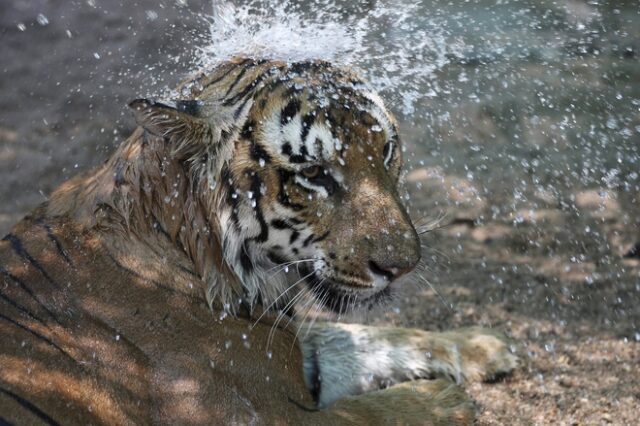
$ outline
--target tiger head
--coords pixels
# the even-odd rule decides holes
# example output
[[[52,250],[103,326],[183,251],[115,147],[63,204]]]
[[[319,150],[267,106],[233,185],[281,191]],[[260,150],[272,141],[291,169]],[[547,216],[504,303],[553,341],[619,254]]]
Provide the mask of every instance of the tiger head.
[[[190,165],[193,180],[201,186],[199,195],[209,206],[211,223],[223,254],[222,261],[208,276],[210,299],[229,307],[241,300],[268,306],[283,306],[304,288],[334,312],[345,306],[367,305],[390,293],[393,283],[416,266],[420,258],[419,238],[398,193],[402,151],[396,121],[377,94],[352,70],[320,61],[292,63],[238,59],[224,64],[210,73],[199,76],[182,87],[182,99],[170,105],[141,100],[132,102],[139,125],[169,141]],[[238,282],[240,290],[230,291],[229,280]],[[221,269],[232,271],[234,277],[223,279]],[[292,283],[288,269],[300,272]]]

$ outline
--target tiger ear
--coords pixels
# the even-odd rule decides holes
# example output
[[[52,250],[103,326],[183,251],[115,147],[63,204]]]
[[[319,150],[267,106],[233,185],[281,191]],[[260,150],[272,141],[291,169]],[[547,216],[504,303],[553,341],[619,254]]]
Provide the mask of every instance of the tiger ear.
[[[229,152],[229,146],[237,137],[245,122],[252,103],[248,102],[241,105],[238,109],[234,109],[220,105],[209,105],[197,100],[183,100],[175,101],[175,107],[145,99],[136,99],[128,104],[133,111],[137,123],[150,133],[168,140],[173,145],[171,154],[194,154],[198,152],[207,152],[214,155]],[[215,158],[224,161],[228,158]]]
[[[174,145],[172,151],[177,152],[190,145],[195,149],[195,145],[208,144],[213,142],[210,138],[209,126],[207,122],[199,118],[194,113],[192,106],[191,111],[183,111],[165,104],[145,99],[137,99],[129,103],[129,106],[133,111],[135,119],[138,125],[142,127],[151,134],[164,138]]]

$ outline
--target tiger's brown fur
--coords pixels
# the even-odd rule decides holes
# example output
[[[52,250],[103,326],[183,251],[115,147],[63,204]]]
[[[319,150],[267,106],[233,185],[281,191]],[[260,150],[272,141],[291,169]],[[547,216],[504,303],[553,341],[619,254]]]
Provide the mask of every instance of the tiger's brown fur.
[[[474,408],[458,387],[445,380],[419,380],[358,396],[346,396],[325,410],[318,410],[303,369],[304,360],[291,326],[272,327],[274,318],[268,314],[255,321],[262,308],[287,306],[295,295],[282,298],[283,287],[266,288],[247,285],[257,260],[243,261],[241,249],[279,228],[265,219],[283,185],[282,174],[274,172],[286,162],[264,145],[256,155],[254,132],[260,132],[270,110],[286,111],[292,97],[300,96],[298,114],[308,113],[308,93],[290,87],[330,87],[333,78],[346,82],[338,97],[361,84],[356,75],[325,63],[284,64],[279,62],[234,60],[182,88],[188,102],[175,109],[145,100],[132,103],[140,126],[103,166],[62,184],[45,203],[15,226],[0,244],[0,334],[0,419],[11,424],[371,424],[469,424]],[[310,223],[307,238],[344,253],[350,245],[357,248],[356,256],[339,256],[341,264],[328,262],[322,267],[352,270],[355,286],[370,286],[362,265],[371,257],[384,270],[407,272],[417,260],[413,228],[396,193],[399,160],[383,150],[382,135],[365,131],[381,119],[389,133],[395,125],[392,118],[334,108],[334,123],[343,121],[337,136],[373,141],[346,155],[346,162],[356,164],[369,156],[386,157],[374,170],[356,168],[348,182],[364,182],[366,188],[344,197],[342,215],[332,219],[323,201],[290,184],[282,204],[303,204],[297,224]],[[478,368],[479,378],[514,367],[501,342],[492,340],[487,347],[476,345],[487,357]],[[435,341],[422,331],[380,331],[412,341],[427,343],[450,366],[456,338]],[[228,243],[222,222],[235,214],[250,217],[257,236],[237,231],[246,240],[239,246]],[[352,225],[350,214],[360,218],[366,228],[352,234],[318,238],[325,229]],[[373,244],[364,234],[388,222],[395,224]],[[232,199],[235,193],[253,192],[239,208]],[[200,103],[199,99],[230,99],[234,102]],[[430,371],[410,374],[405,379],[431,376]],[[264,170],[257,166],[267,155],[272,163]],[[395,244],[395,254],[384,255],[385,246]],[[489,370],[483,369],[496,359],[501,361]],[[239,260],[224,251],[232,247]],[[474,358],[473,349],[462,356]]]

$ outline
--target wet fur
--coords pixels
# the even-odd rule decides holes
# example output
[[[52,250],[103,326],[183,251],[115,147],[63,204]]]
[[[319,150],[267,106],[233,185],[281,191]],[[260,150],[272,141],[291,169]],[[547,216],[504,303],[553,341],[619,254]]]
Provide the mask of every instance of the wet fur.
[[[139,99],[131,104],[140,127],[124,142],[103,166],[63,183],[44,204],[15,226],[0,244],[0,331],[4,339],[0,353],[0,421],[22,424],[360,424],[470,424],[474,408],[460,388],[448,380],[483,379],[511,370],[516,363],[502,338],[482,329],[438,334],[417,330],[316,323],[302,336],[282,318],[297,300],[322,287],[315,300],[334,308],[371,300],[357,291],[370,291],[368,263],[372,259],[383,268],[410,268],[416,261],[417,235],[396,194],[400,158],[395,123],[376,96],[353,72],[322,62],[293,64],[237,59],[187,82],[182,89],[183,98],[172,104]],[[288,132],[284,112],[305,118],[315,106],[307,91],[294,88],[338,88],[339,99],[361,105],[363,112],[332,107],[317,123],[343,123],[335,137],[366,141],[365,152],[317,149],[316,156],[342,156],[352,167],[342,174],[349,183],[359,182],[360,190],[344,191],[336,220],[324,194],[334,187],[324,185],[307,203],[308,191],[294,184],[304,152],[266,145],[274,128],[260,124],[277,122]],[[324,259],[315,272],[325,277],[291,286],[290,274],[276,268],[299,247]],[[352,216],[364,224],[346,237],[335,227],[353,228]],[[335,274],[344,269],[340,276],[361,290],[344,290]],[[386,148],[392,140],[398,153],[394,159]],[[363,160],[375,156],[377,169]],[[391,255],[386,250],[391,243],[397,248]],[[318,138],[328,134],[318,127]],[[344,255],[355,246],[355,256]],[[270,163],[263,170],[260,158]]]

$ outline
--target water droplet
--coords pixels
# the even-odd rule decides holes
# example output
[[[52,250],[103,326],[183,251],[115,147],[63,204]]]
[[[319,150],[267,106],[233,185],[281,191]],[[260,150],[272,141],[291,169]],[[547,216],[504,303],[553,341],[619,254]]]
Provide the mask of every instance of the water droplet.
[[[49,20],[48,19],[45,15],[41,14],[38,14],[36,18],[36,20],[40,26],[45,26],[49,24]]]

